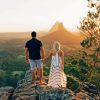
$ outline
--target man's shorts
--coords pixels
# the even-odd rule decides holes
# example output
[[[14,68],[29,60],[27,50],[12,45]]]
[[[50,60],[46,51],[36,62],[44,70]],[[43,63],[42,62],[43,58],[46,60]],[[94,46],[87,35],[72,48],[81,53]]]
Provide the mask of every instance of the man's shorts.
[[[29,59],[31,70],[34,70],[35,67],[39,67],[39,68],[43,69],[43,64],[41,60],[42,59],[36,60]]]

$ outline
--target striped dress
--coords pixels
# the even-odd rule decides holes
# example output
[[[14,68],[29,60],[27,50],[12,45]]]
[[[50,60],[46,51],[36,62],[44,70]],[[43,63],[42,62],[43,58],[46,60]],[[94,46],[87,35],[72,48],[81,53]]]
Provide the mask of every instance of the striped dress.
[[[62,69],[62,60],[60,56],[59,56],[57,52],[55,56],[52,56],[51,65],[50,71],[49,80],[47,85],[52,87],[55,88],[63,87],[66,88],[66,75],[65,75],[63,70]]]

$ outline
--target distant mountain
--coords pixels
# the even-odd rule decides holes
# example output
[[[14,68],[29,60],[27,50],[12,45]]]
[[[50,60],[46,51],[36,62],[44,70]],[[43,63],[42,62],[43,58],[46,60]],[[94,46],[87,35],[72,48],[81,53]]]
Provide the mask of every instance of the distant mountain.
[[[2,32],[4,33],[0,33],[0,39],[24,39],[31,38],[31,32]],[[45,36],[47,33],[46,31],[41,31],[37,32],[37,37]]]
[[[57,21],[52,27],[49,31],[50,33],[58,31],[67,32],[69,32],[67,30],[63,25],[63,23]]]
[[[76,35],[67,30],[64,26],[63,23],[58,22],[57,21],[49,31],[48,34],[40,38],[44,43],[49,43],[50,44],[54,42],[54,41],[58,41],[63,44],[76,44],[81,43],[79,42],[83,39],[82,38],[80,35]]]
[[[30,32],[6,32],[4,33],[0,33],[0,39],[26,39],[31,37],[30,34]]]
[[[71,32],[64,27],[63,23],[59,22],[56,22],[51,28],[49,31],[38,31],[37,37],[45,43],[51,44],[55,41],[58,41],[63,44],[79,44],[82,39],[82,38],[79,34],[79,32]],[[0,33],[0,39],[27,39],[31,38],[31,32],[8,32],[4,33]]]

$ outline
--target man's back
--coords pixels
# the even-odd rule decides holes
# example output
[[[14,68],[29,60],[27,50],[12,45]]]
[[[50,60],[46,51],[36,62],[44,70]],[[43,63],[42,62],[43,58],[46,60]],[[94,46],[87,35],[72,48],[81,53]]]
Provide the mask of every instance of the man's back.
[[[35,67],[38,66],[40,69],[39,74],[40,72],[39,76],[40,74],[40,78],[39,83],[41,84],[42,83],[43,75],[43,64],[41,59],[45,59],[45,51],[43,46],[41,42],[42,41],[37,40],[36,37],[36,32],[34,31],[31,33],[32,39],[26,42],[25,47],[25,51],[26,61],[29,65],[30,63],[30,69],[32,73],[32,83],[34,84],[35,83],[36,75]]]
[[[41,41],[40,41],[35,38],[30,39],[32,40],[27,41],[25,47],[27,47],[29,51],[29,59],[38,60],[36,59],[41,59],[40,48],[42,45]]]

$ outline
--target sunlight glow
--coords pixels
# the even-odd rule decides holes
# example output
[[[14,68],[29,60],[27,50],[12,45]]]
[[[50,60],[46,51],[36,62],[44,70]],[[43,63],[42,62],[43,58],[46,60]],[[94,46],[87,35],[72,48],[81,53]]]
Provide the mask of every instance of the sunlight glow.
[[[17,31],[27,31],[38,30],[36,31],[43,30],[49,30],[52,25],[57,21],[63,22],[64,25],[67,29],[72,30],[76,30],[80,20],[85,16],[86,16],[87,12],[87,0],[0,0],[0,32]]]

